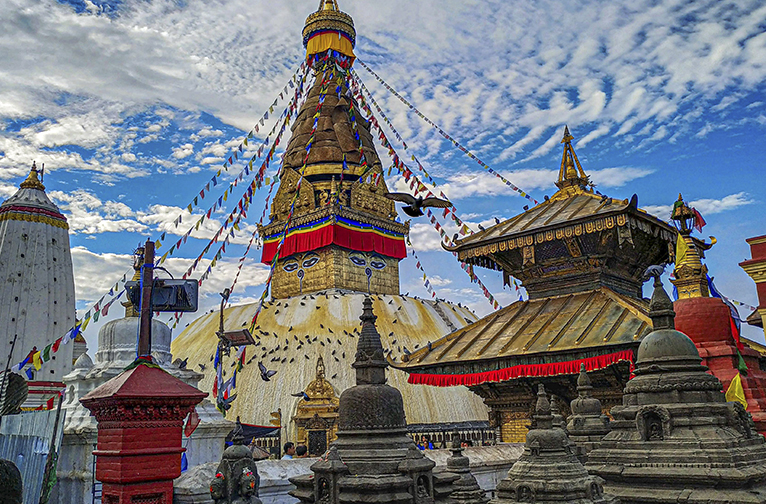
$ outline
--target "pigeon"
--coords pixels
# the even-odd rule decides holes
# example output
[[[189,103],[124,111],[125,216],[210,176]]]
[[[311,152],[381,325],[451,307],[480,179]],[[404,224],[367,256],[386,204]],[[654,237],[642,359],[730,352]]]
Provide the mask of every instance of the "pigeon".
[[[286,357],[282,359],[281,362],[283,365],[287,360],[287,358]]]
[[[300,304],[301,306],[305,306],[305,303],[301,301]]]
[[[429,341],[427,343],[428,350],[431,351],[432,349],[432,343],[433,342]]]
[[[320,328],[324,329],[324,325],[320,323]]]
[[[336,362],[339,362],[339,359],[338,358],[334,356],[333,358],[334,358]]]
[[[293,326],[290,326],[288,330],[288,331],[292,331],[293,330]]]
[[[323,346],[325,346],[325,343],[322,341],[318,342]]]
[[[477,228],[478,227],[480,231],[485,231],[485,229],[481,224],[477,224]]]
[[[494,218],[496,224],[500,224],[500,222],[501,222],[499,218],[495,217]]]
[[[393,300],[392,298],[388,303],[389,305],[392,304]]]
[[[397,339],[395,339],[390,343],[393,345],[395,345],[397,343]]]
[[[315,309],[319,310],[321,308],[319,306],[315,306]]]
[[[199,367],[201,371],[205,371],[206,367],[204,364],[198,364]]]
[[[211,362],[213,361],[215,356],[213,355],[212,354],[209,360]]]
[[[337,373],[333,375],[332,375],[331,379],[335,379],[337,377]]]
[[[646,281],[653,277],[658,277],[662,275],[666,267],[667,263],[662,263],[659,265],[655,265],[649,266],[643,274],[643,280]]]
[[[291,394],[291,396],[295,397],[299,397],[306,401],[310,401],[310,397],[303,391],[300,392]]]
[[[217,401],[218,403],[218,407],[224,411],[228,411],[231,407],[231,403],[236,399],[237,395],[236,393],[227,399],[225,399],[222,397]]]
[[[403,348],[404,353],[408,355],[411,353],[407,348],[405,345]]]
[[[289,362],[289,363],[293,363],[295,360],[295,358],[291,358]]]
[[[400,311],[402,307],[403,306],[399,306],[397,309],[397,311]]]
[[[394,335],[394,334],[393,330],[392,332],[390,332],[388,336],[390,337]]]
[[[397,319],[395,319],[391,322],[395,324],[396,322],[397,324]]]
[[[403,203],[405,204],[402,209],[404,213],[411,217],[418,217],[424,215],[423,211],[421,209],[426,207],[447,208],[453,205],[448,201],[433,197],[424,198],[419,196],[416,198],[409,194],[396,192],[384,194],[386,198]]]
[[[328,331],[331,333],[333,333],[332,329],[328,328]]]
[[[331,355],[335,355],[337,350],[333,350],[331,354]]]
[[[272,370],[267,370],[267,368],[261,362],[258,363],[261,379],[264,381],[268,382],[277,372],[278,371]]]
[[[278,314],[279,312],[279,310],[277,310],[276,309],[275,314]]]
[[[342,354],[342,358],[344,358],[345,360],[346,356],[345,352],[344,351]]]
[[[178,363],[179,370],[180,369],[185,370],[187,366],[188,362],[188,357]]]

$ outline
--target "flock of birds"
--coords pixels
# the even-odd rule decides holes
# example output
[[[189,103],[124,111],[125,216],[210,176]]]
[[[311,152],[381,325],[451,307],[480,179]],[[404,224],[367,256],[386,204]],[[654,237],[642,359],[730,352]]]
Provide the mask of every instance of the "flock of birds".
[[[294,364],[301,356],[294,351],[303,351],[302,355],[305,360],[311,360],[319,352],[311,350],[316,347],[322,354],[331,349],[330,356],[334,361],[339,363],[348,357],[342,340],[354,339],[360,335],[360,326],[351,331],[328,327],[319,322],[317,333],[298,335],[292,325],[287,328],[288,337],[281,335],[274,331],[268,331],[256,325],[253,335],[256,343],[248,347],[247,352],[250,356],[245,363],[246,366],[257,361],[260,378],[265,382],[269,382],[277,374],[277,370],[268,368],[283,365]],[[324,293],[308,294],[298,298],[278,300],[264,304],[264,310],[274,307],[274,315],[289,307],[294,302],[302,306],[321,297],[338,299],[347,294],[340,290],[335,293]],[[381,334],[386,355],[393,354],[395,349],[400,354],[410,354],[411,350],[400,341],[400,336],[391,331],[386,335]],[[198,363],[201,373],[211,369],[216,354],[211,354],[208,364]],[[226,369],[237,366],[237,359],[233,358],[229,365],[224,367],[222,374],[227,375]],[[307,399],[306,393],[302,391],[291,395]],[[399,318],[394,318],[390,323],[397,324]],[[394,300],[392,296],[387,302],[390,306]],[[421,344],[415,344],[412,350],[417,350]],[[182,361],[184,368],[188,361],[188,357]],[[397,306],[396,312],[402,311],[403,306]],[[329,379],[336,379],[338,374],[334,373]],[[378,301],[386,301],[383,297],[377,296]],[[467,324],[474,321],[466,318]],[[293,348],[292,355],[286,353]],[[452,310],[458,313],[455,307],[451,306]],[[430,340],[426,345],[431,348]],[[396,361],[396,357],[392,355],[392,360]],[[321,306],[314,306],[318,311]],[[353,358],[353,351],[349,356]]]

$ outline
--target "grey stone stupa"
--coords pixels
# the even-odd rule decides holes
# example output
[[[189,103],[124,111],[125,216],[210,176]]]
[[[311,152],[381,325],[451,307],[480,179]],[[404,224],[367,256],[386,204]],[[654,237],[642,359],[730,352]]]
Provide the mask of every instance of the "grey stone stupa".
[[[434,462],[424,457],[407,433],[402,396],[399,390],[386,384],[386,362],[379,334],[376,328],[371,298],[365,297],[362,317],[362,325],[353,366],[356,372],[356,385],[344,391],[340,397],[338,438],[323,457],[311,467],[313,474],[289,479],[298,488],[289,493],[304,503],[368,503],[417,504],[448,503],[452,483],[459,476],[449,473],[433,474]]]
[[[577,383],[578,397],[571,401],[570,406],[572,414],[568,419],[567,430],[569,438],[574,444],[576,448],[576,453],[581,462],[585,463],[588,454],[597,447],[602,439],[610,430],[609,418],[602,411],[601,402],[591,394],[593,387],[585,369],[585,364],[582,363]]]
[[[683,503],[688,504],[735,504],[766,503],[766,448],[763,437],[756,433],[750,414],[737,402],[726,402],[720,381],[707,371],[692,340],[674,328],[673,305],[663,288],[660,278],[656,276],[650,308],[654,331],[644,338],[638,350],[635,377],[628,382],[624,390],[623,405],[610,409],[613,416],[611,432],[604,437],[599,448],[590,452],[586,466],[590,472],[604,478],[606,490],[618,497],[623,504]]]
[[[534,427],[528,432],[524,452],[508,472],[508,476],[499,483],[497,489],[497,497],[491,504],[531,503],[542,504],[618,504],[614,498],[604,495],[602,478],[595,476],[591,476],[575,455],[565,431],[553,424],[554,417],[551,413],[551,406],[543,385],[539,383]]]
[[[480,487],[476,479],[470,471],[470,459],[462,454],[463,450],[459,434],[455,432],[452,437],[451,449],[452,454],[447,460],[447,471],[452,473],[458,475],[458,479],[452,483],[451,500],[456,504],[485,504],[490,501],[486,496],[485,492]]]

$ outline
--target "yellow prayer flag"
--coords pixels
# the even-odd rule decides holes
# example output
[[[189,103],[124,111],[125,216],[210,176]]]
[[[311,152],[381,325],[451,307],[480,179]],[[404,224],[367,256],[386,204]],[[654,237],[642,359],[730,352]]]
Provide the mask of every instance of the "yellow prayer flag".
[[[228,197],[228,189],[227,189],[224,194],[223,196],[223,200],[226,201],[227,201]]]
[[[38,351],[34,353],[32,358],[33,364],[36,370],[40,370],[42,366],[41,353],[42,352]]]
[[[746,400],[743,387],[741,381],[741,377],[739,373],[737,373],[731,382],[725,394],[726,400],[730,402],[735,401],[741,403],[746,410],[748,405]]]
[[[675,256],[675,265],[677,266],[683,263],[686,259],[689,249],[689,248],[682,236],[678,233]]]

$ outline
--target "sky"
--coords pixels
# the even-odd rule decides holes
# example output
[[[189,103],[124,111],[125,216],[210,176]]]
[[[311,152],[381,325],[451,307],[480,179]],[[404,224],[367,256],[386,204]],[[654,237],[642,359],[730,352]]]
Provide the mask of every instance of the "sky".
[[[619,199],[638,194],[641,207],[666,220],[679,191],[708,220],[701,237],[715,236],[719,242],[707,253],[706,264],[725,296],[756,306],[755,285],[737,264],[751,256],[745,238],[764,234],[763,142],[766,126],[766,4],[760,1],[571,1],[389,0],[385,2],[339,0],[341,9],[353,16],[357,32],[356,55],[423,113],[497,171],[538,200],[555,192],[564,124],[570,127],[579,159],[600,192]],[[273,102],[302,62],[301,30],[306,17],[317,8],[318,0],[184,0],[42,1],[0,0],[0,200],[12,195],[29,170],[31,162],[44,163],[46,191],[69,219],[78,308],[80,316],[130,269],[132,250],[148,238],[156,239],[165,231],[174,240],[188,228],[172,225]],[[357,64],[357,72],[391,122],[458,210],[458,216],[475,229],[518,214],[529,203],[452,146]],[[439,298],[466,304],[481,316],[493,310],[478,287],[471,283],[451,254],[441,250],[438,233],[423,219],[412,223],[411,241]],[[256,191],[249,217],[201,289],[202,312],[218,306],[218,292],[229,286],[263,208],[267,190]],[[165,265],[174,276],[182,275],[232,209],[217,210]],[[260,250],[250,250],[232,298],[234,304],[259,299],[269,270],[259,263]],[[502,306],[515,301],[520,294],[506,287],[497,271],[476,270]],[[428,298],[412,257],[401,264],[401,292]],[[117,309],[85,332],[92,353],[100,324],[121,314]],[[220,190],[244,167],[242,161],[223,174]],[[744,335],[763,342],[763,331],[746,326]],[[408,189],[401,178],[392,175],[389,188]],[[186,314],[175,331],[177,335],[196,315]],[[198,277],[216,252],[214,247],[193,277]],[[385,149],[377,148],[385,167],[389,161]],[[213,197],[194,211],[199,218]]]

